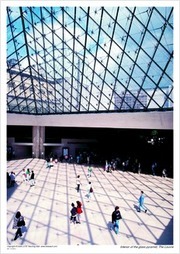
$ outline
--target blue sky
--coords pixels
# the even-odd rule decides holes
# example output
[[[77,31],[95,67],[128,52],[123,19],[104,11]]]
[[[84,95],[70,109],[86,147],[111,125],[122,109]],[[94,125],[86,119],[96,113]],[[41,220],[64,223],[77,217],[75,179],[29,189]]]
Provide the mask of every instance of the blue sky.
[[[145,89],[154,88],[155,86],[153,82],[157,82],[161,79],[159,86],[164,87],[172,86],[173,66],[172,61],[164,73],[163,70],[169,59],[169,52],[173,52],[173,14],[164,28],[164,17],[167,20],[172,7],[158,7],[156,12],[149,7],[132,7],[128,8],[124,7],[119,7],[119,13],[117,13],[117,7],[106,7],[103,12],[103,19],[101,19],[102,7],[90,7],[89,20],[87,15],[88,7],[65,7],[64,17],[61,7],[23,7],[23,17],[25,26],[27,31],[26,35],[30,57],[30,64],[37,71],[39,67],[51,77],[61,78],[65,74],[66,79],[70,78],[73,72],[76,78],[79,72],[77,68],[80,67],[80,73],[84,71],[83,82],[90,86],[91,80],[94,74],[94,83],[103,83],[109,92],[109,85],[116,82],[116,91],[121,92],[127,84],[131,90],[137,90],[147,73],[146,81],[143,85]],[[8,59],[14,58],[21,62],[21,68],[26,69],[29,65],[27,58],[28,53],[25,43],[24,33],[21,33],[22,29],[22,22],[20,15],[19,7],[10,7],[11,11],[11,15],[7,17],[7,53]],[[145,28],[151,14],[152,16],[147,29]],[[15,49],[13,40],[16,40],[16,49]],[[53,11],[54,18],[49,14]],[[127,31],[130,35],[127,41]],[[130,31],[128,31],[131,22],[132,22]],[[74,18],[76,13],[76,22],[74,22]],[[115,18],[117,16],[117,22],[115,25]],[[136,18],[133,17],[134,10]],[[84,51],[86,57],[83,59]],[[29,8],[33,8],[31,13]],[[88,29],[86,28],[87,24],[88,19]],[[74,50],[77,54],[73,55]],[[10,27],[9,22],[12,22]],[[98,29],[101,25],[101,30]],[[158,48],[155,52],[156,46]]]

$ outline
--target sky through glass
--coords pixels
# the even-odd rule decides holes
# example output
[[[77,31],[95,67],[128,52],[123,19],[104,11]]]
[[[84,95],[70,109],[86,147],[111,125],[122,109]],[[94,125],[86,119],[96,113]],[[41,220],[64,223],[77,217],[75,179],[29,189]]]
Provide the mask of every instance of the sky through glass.
[[[173,110],[173,7],[45,7],[14,7],[8,6],[7,12],[7,112],[12,113],[45,114],[81,113],[92,112],[114,112],[160,110]]]

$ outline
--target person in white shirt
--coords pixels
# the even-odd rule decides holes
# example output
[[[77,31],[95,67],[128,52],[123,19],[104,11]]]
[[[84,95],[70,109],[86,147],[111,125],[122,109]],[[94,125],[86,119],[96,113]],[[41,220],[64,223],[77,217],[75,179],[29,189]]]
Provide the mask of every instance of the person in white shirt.
[[[79,192],[81,183],[80,179],[80,175],[78,175],[76,180],[77,188],[77,192]]]
[[[90,181],[88,184],[87,191],[87,195],[86,196],[88,199],[89,201],[91,199],[91,195],[93,191],[92,185]]]

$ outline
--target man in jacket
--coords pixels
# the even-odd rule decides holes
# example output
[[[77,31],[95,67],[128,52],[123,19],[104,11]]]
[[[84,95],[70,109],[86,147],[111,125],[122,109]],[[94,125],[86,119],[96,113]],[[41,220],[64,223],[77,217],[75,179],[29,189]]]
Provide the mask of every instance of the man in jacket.
[[[118,234],[119,232],[119,220],[122,219],[121,213],[120,213],[118,205],[117,207],[116,205],[115,209],[112,214],[112,222],[115,233]]]

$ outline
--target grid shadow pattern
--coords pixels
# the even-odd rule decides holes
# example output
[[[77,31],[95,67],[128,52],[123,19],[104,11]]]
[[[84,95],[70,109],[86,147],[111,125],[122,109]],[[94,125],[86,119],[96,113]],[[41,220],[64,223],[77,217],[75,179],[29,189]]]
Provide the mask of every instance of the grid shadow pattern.
[[[8,172],[14,170],[17,174],[17,188],[12,191],[8,188],[7,215],[7,245],[26,245],[31,246],[35,245],[39,246],[46,245],[56,246],[63,245],[125,245],[129,246],[148,245],[173,245],[173,179],[141,174],[141,175],[130,172],[115,171],[111,174],[104,171],[104,168],[94,167],[91,178],[86,177],[88,170],[86,165],[82,165],[62,163],[55,164],[51,169],[47,169],[45,161],[41,159],[25,159],[25,160],[8,161]],[[17,242],[11,242],[15,232],[12,228],[13,216],[18,209],[24,215],[26,222],[26,228],[24,229],[23,238],[15,240]],[[71,224],[69,220],[70,215],[71,203],[78,200],[82,201],[83,207],[83,212],[81,218],[81,224]],[[123,218],[120,222],[120,235],[116,235],[113,231],[110,231],[111,221],[111,215],[116,205],[120,205],[120,210]],[[34,171],[36,183],[34,187],[30,187],[28,183],[22,182],[21,173],[21,169],[28,167]],[[140,190],[144,190],[146,196],[145,202],[148,211],[146,214],[136,212],[137,201],[140,194]],[[89,178],[92,184],[94,191],[89,203],[86,197],[87,189]],[[76,190],[76,175],[80,173],[81,183],[81,189],[78,194]]]

